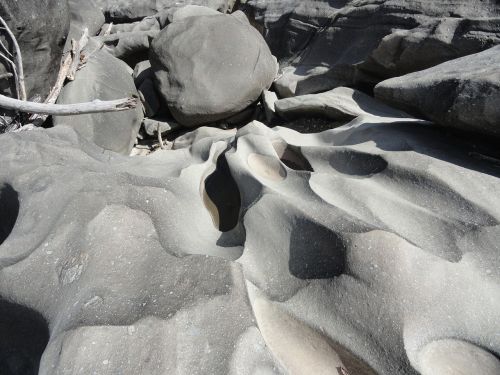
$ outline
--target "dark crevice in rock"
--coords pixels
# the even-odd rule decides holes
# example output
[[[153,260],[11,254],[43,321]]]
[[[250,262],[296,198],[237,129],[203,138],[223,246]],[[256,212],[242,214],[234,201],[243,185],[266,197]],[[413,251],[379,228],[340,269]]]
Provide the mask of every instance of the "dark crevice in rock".
[[[28,308],[8,301],[0,298],[0,374],[5,375],[34,375],[38,374],[39,366],[41,357],[49,341],[49,332],[47,323],[40,314]]]
[[[330,161],[330,165],[336,170],[341,173],[357,177],[368,177],[380,173],[386,169],[388,165],[387,161],[382,156],[374,154],[364,153],[353,150],[343,150],[332,154]]]
[[[303,171],[314,172],[314,171],[308,160],[303,155],[299,147],[294,146],[283,143],[273,143],[273,146],[278,155],[280,159],[288,168],[299,171]]]
[[[238,186],[231,174],[230,169],[225,154],[222,154],[218,159],[216,165],[216,170],[205,179],[203,193],[203,200],[206,207],[209,211],[216,226],[221,232],[227,232],[235,228],[238,224],[241,206],[241,198]]]
[[[6,240],[12,231],[16,223],[19,212],[19,202],[18,193],[14,190],[12,186],[8,184],[3,184],[5,185],[0,185],[0,245]]]

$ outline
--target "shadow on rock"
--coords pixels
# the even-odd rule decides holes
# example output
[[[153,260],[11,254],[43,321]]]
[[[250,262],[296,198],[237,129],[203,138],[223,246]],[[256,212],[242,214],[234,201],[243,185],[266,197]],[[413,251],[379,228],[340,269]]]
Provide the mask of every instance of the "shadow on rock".
[[[18,193],[14,190],[12,186],[8,184],[4,184],[2,187],[0,184],[0,245],[6,240],[12,231],[16,223],[19,212],[19,202]]]
[[[326,279],[335,277],[340,275],[344,272],[346,264],[345,255],[345,246],[341,238],[329,229],[318,224],[300,219],[295,224],[291,234],[290,245],[289,269],[291,274],[300,279]]]
[[[241,198],[238,186],[231,174],[229,166],[225,155],[221,155],[217,161],[216,170],[206,178],[204,186],[203,197],[204,203],[211,215],[215,226],[222,232],[227,232],[235,228],[238,224],[241,205]]]
[[[3,375],[34,375],[38,374],[40,360],[49,340],[49,332],[47,323],[40,314],[26,307],[13,303],[7,301],[0,298],[0,373]]]

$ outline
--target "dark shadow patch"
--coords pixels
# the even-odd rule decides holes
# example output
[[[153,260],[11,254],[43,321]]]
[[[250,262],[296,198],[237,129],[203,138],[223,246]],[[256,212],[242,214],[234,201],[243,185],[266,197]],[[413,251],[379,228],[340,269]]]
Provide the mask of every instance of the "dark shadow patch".
[[[278,126],[285,127],[296,131],[300,133],[310,134],[313,133],[319,133],[328,130],[334,129],[344,125],[349,121],[333,121],[333,120],[315,117],[304,117],[293,120],[288,121],[284,120],[277,120],[273,121],[272,126]]]
[[[314,172],[314,171],[308,160],[305,158],[301,151],[300,147],[290,145],[283,142],[274,142],[273,146],[277,154],[280,159],[288,168],[299,171],[303,171]]]
[[[334,152],[330,159],[330,165],[336,170],[341,173],[353,176],[366,177],[382,172],[387,168],[388,164],[386,160],[382,156],[373,154],[359,152],[354,150],[345,149],[340,151]]]
[[[345,246],[342,239],[329,229],[316,223],[310,222],[306,220],[298,219],[291,234],[290,245],[289,269],[291,274],[300,279],[329,279],[340,275],[344,273],[346,267],[345,252]]]
[[[241,198],[238,186],[231,174],[230,169],[225,154],[223,154],[217,159],[216,169],[212,174],[207,177],[204,183],[203,196],[203,201],[208,211],[209,211],[216,226],[221,232],[227,232],[235,228],[238,225],[241,206]]]
[[[352,146],[368,142],[372,142],[383,151],[412,151],[468,169],[500,178],[500,163],[491,162],[493,158],[500,160],[499,139],[478,134],[435,125],[429,126],[417,123],[409,123],[404,121],[389,124],[368,122],[356,127],[356,131],[346,130],[346,136],[338,146]]]
[[[40,314],[28,308],[5,300],[0,298],[0,374],[5,375],[38,375],[40,360],[49,340],[49,332],[47,323]]]
[[[12,186],[8,184],[3,184],[5,185],[0,185],[0,245],[6,240],[12,231],[16,223],[19,212],[19,206],[20,208],[18,193],[14,190]]]

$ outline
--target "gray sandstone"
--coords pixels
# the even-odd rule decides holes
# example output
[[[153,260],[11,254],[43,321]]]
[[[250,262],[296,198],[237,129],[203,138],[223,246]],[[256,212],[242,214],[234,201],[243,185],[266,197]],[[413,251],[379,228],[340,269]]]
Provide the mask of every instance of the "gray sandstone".
[[[2,191],[0,205],[16,196],[23,197],[18,211],[15,206],[1,219],[7,235],[0,248],[0,296],[35,310],[46,318],[50,334],[40,365],[40,374],[105,373],[111,368],[124,374],[205,373],[248,374],[246,368],[263,368],[268,373],[305,372],[313,364],[319,373],[334,373],[339,366],[360,374],[432,374],[444,366],[454,374],[461,357],[468,356],[467,368],[493,375],[499,364],[500,345],[495,322],[500,319],[498,301],[498,225],[500,210],[496,196],[485,193],[500,189],[497,169],[492,162],[470,158],[467,148],[453,143],[439,130],[401,119],[360,117],[344,126],[317,134],[300,134],[285,128],[270,129],[256,122],[237,131],[202,128],[183,137],[172,151],[161,151],[146,157],[127,157],[102,150],[79,136],[75,130],[62,125],[50,130],[1,136],[0,149],[6,163],[0,172]],[[442,342],[444,337],[454,338],[456,345]]]
[[[500,138],[500,45],[483,52],[453,60],[425,70],[384,81],[377,85],[375,89],[376,97],[394,106],[402,108],[429,119],[441,125],[470,132],[479,133]]]
[[[220,14],[220,15],[189,17],[173,23],[166,27],[153,42],[150,58],[159,91],[177,121],[188,128],[225,119],[241,112],[259,98],[263,90],[270,87],[276,75],[276,63],[263,38],[250,24],[232,16]]]
[[[388,106],[359,91],[349,88],[343,87],[339,87],[324,93],[304,95],[277,100],[274,104],[275,112],[286,120],[291,120],[300,117],[325,117],[334,120],[346,120],[351,119],[368,114],[385,117],[395,117],[408,118],[409,115]]]
[[[405,0],[375,1],[307,1],[289,0],[282,2],[270,2],[249,0],[242,7],[263,26],[266,38],[272,50],[282,61],[283,74],[276,87],[280,95],[284,97],[320,92],[340,86],[372,86],[385,79],[424,69],[446,61],[482,51],[500,43],[500,9],[496,1],[490,0],[480,2],[464,0],[427,1]]]
[[[271,123],[275,118],[276,114],[276,110],[275,105],[278,100],[278,98],[275,92],[271,91],[265,90],[262,95],[262,101],[264,108],[266,119],[267,121]]]
[[[75,81],[68,83],[64,88],[58,100],[62,104],[77,103],[91,101],[95,99],[108,100],[138,96],[132,77],[126,64],[104,51],[96,51],[84,67],[78,72]],[[142,108],[137,108],[121,112],[103,113],[74,116],[55,117],[53,123],[57,126],[63,124],[71,126],[81,135],[104,149],[129,155],[133,145],[143,117]]]
[[[48,95],[56,79],[62,54],[70,23],[70,14],[66,0],[26,0],[20,1],[0,0],[0,14],[13,32],[20,46],[22,55],[25,74],[27,96],[32,99],[44,100]],[[11,80],[0,79],[0,93],[4,95],[15,96],[15,90]],[[0,74],[11,72],[11,68],[1,58],[0,63]],[[7,41],[5,32],[0,32],[0,40],[7,46],[12,46],[11,41]]]
[[[140,105],[127,111],[50,118],[40,127],[28,124],[28,115],[18,114],[22,130],[0,135],[0,375],[167,375],[286,375],[500,375],[500,199],[500,111],[500,5],[496,0],[326,0],[107,0],[67,1],[0,0],[0,12],[14,27],[25,56],[30,98],[44,97],[52,85],[64,49],[88,27],[90,39],[81,56],[75,80],[64,85],[58,104],[136,97]],[[2,93],[12,96],[10,82],[0,81]]]
[[[94,0],[88,0],[84,1],[76,0],[68,0],[68,3],[71,14],[70,28],[66,43],[65,50],[67,51],[71,50],[71,40],[73,39],[76,41],[80,40],[85,28],[88,28],[88,36],[94,36],[98,34],[105,23],[105,18],[103,13],[97,6]]]

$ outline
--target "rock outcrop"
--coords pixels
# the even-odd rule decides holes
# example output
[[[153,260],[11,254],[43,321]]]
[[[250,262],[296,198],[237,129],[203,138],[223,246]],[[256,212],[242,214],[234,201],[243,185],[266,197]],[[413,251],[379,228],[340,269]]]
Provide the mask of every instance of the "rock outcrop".
[[[281,96],[292,96],[324,91],[340,86],[370,87],[385,79],[424,69],[443,62],[487,49],[500,43],[499,33],[500,29],[500,5],[494,0],[472,2],[467,0],[438,2],[406,0],[374,1],[307,1],[263,2],[250,0],[242,7],[262,24],[273,52],[282,59],[283,75],[276,85]]]
[[[500,97],[500,9],[498,1],[432,0],[227,1],[223,0],[92,0],[85,4],[70,0],[72,16],[71,38],[77,38],[87,26],[90,40],[80,57],[75,79],[66,83],[57,103],[64,104],[137,96],[143,105],[125,111],[65,117],[49,117],[39,129],[23,114],[16,114],[15,131],[0,135],[0,375],[175,374],[283,375],[287,374],[350,375],[498,375],[500,371],[500,199],[499,105]],[[234,5],[242,11],[221,14]],[[281,73],[278,67],[272,51],[281,59]]]
[[[349,120],[363,115],[370,114],[385,117],[398,117],[408,119],[409,115],[388,106],[359,91],[350,88],[340,87],[323,93],[304,95],[277,100],[274,104],[275,112],[286,120],[290,120],[301,117],[323,117],[334,120]]]
[[[103,13],[99,8],[94,0],[88,0],[84,1],[76,0],[68,0],[71,17],[70,26],[70,30],[66,44],[66,50],[71,50],[71,39],[80,40],[85,28],[88,28],[88,36],[94,36],[98,34],[105,22],[105,18]]]
[[[267,373],[326,373],[432,375],[447,367],[451,375],[467,368],[482,374],[494,375],[499,364],[500,344],[496,322],[500,321],[498,240],[500,233],[500,204],[494,192],[500,190],[500,173],[494,162],[470,157],[470,146],[441,133],[439,129],[395,119],[365,115],[339,128],[316,134],[300,134],[285,128],[270,129],[256,122],[237,131],[202,128],[177,140],[173,150],[132,158],[106,152],[84,140],[68,127],[1,136],[0,207],[10,207],[0,219],[4,240],[0,247],[0,296],[44,316],[49,328],[48,343],[41,360],[40,374],[84,374],[117,371],[123,374],[207,373],[251,374],[256,367]],[[48,328],[29,317],[34,333]],[[34,353],[41,356],[40,348],[26,344]],[[457,358],[468,358],[465,368]]]
[[[405,109],[417,115],[431,120],[441,125],[467,131],[473,133],[479,133],[500,138],[500,45],[486,51],[447,62],[425,70],[384,81],[375,87],[375,93],[376,97],[394,106]]]
[[[176,120],[184,126],[191,127],[210,123],[236,115],[258,99],[264,90],[270,87],[277,73],[277,64],[264,40],[255,28],[250,25],[248,20],[230,15],[220,14],[182,18],[166,27],[153,42],[150,58],[158,89]]]

